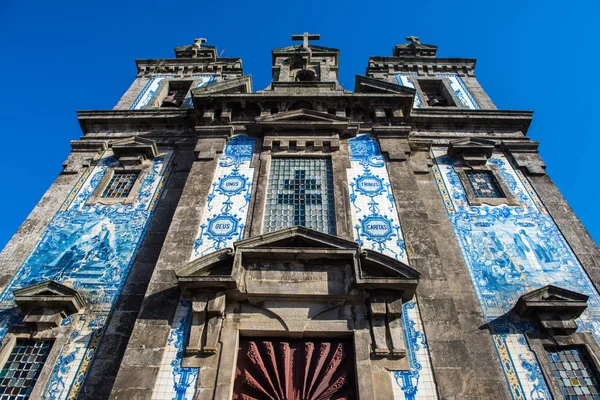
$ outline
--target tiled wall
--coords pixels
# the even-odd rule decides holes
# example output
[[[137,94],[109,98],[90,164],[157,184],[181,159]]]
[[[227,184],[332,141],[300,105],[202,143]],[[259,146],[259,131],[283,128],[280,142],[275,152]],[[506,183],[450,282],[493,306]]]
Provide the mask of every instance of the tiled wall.
[[[463,107],[470,109],[478,109],[480,108],[462,80],[457,74],[436,74],[434,77],[447,78],[451,88]],[[417,77],[417,74],[406,74],[396,74],[397,84],[415,89],[413,82],[407,78],[412,77]],[[421,108],[423,104],[423,101],[417,92],[414,99],[413,108]]]
[[[148,106],[152,101],[155,95],[166,81],[165,79],[171,78],[175,78],[175,75],[156,75],[151,77],[136,99],[130,107],[130,110],[139,110]],[[214,75],[194,75],[190,78],[194,80],[193,88],[205,86],[214,82]],[[184,100],[183,104],[188,108],[193,108],[192,98],[188,96]]]
[[[198,368],[182,368],[181,364],[192,317],[191,302],[180,300],[174,316],[173,323],[168,340],[154,388],[152,400],[189,400],[193,399],[195,392],[196,382],[198,374]]]
[[[0,307],[2,315],[0,322],[0,336],[4,336],[9,326],[21,318],[14,307],[12,292],[16,289],[49,280],[54,280],[78,290],[89,304],[83,314],[74,315],[65,319],[63,325],[74,324],[74,332],[61,352],[44,393],[44,399],[63,399],[76,397],[101,339],[104,328],[128,274],[138,248],[143,238],[170,169],[169,162],[172,153],[165,152],[154,159],[150,170],[144,177],[133,205],[85,205],[86,201],[100,182],[107,168],[120,165],[108,150],[94,165],[86,170],[46,229],[36,246],[0,296]]]
[[[255,139],[244,135],[238,135],[230,139],[226,145],[222,156],[219,160],[212,183],[212,188],[209,194],[195,241],[194,248],[191,259],[196,259],[213,251],[229,247],[236,241],[241,240],[246,222],[248,207],[251,195],[254,170],[250,165],[254,147]]]
[[[374,250],[408,264],[408,258],[385,163],[377,141],[369,135],[361,135],[349,140],[351,167],[347,172],[350,191],[351,212],[355,239],[361,247]],[[403,306],[403,323],[410,369],[406,371],[390,371],[394,389],[395,399],[418,400],[429,400],[438,399],[433,377],[429,355],[416,300],[414,299]]]
[[[550,395],[533,354],[528,350],[523,333],[535,329],[528,322],[516,320],[506,315],[521,295],[549,284],[555,285],[590,296],[587,309],[578,322],[580,330],[590,331],[600,340],[600,299],[591,282],[549,214],[522,173],[514,168],[502,153],[496,152],[488,162],[497,166],[502,178],[519,202],[520,206],[469,206],[461,181],[453,168],[454,160],[446,156],[446,149],[438,148],[433,150],[435,177],[460,246],[485,317],[488,322],[501,363],[514,399],[549,399]]]

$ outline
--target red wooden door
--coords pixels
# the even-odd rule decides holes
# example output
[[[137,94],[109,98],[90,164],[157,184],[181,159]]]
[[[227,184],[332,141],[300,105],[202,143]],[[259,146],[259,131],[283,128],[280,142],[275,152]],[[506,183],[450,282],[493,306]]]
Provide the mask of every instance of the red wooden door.
[[[353,346],[351,341],[337,340],[299,340],[264,338],[240,338],[240,343],[233,400],[356,400]]]

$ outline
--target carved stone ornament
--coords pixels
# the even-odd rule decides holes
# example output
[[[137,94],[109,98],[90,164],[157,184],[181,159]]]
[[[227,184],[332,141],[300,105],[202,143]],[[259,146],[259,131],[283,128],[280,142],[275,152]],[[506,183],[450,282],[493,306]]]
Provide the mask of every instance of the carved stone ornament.
[[[23,322],[27,326],[31,328],[35,331],[42,331],[60,326],[65,317],[80,311],[86,306],[86,302],[77,291],[54,281],[47,281],[20,289],[14,291],[14,301],[20,309],[25,315]]]
[[[193,300],[193,321],[186,352],[190,355],[211,353],[215,350],[225,308],[225,300],[256,306],[267,300],[280,303],[311,301],[336,305],[348,304],[368,311],[373,340],[373,349],[377,356],[401,357],[406,353],[401,321],[402,303],[413,298],[420,274],[403,263],[374,251],[360,248],[357,243],[302,227],[293,227],[243,240],[234,244],[234,249],[224,249],[194,260],[178,269],[176,275],[184,296]],[[294,334],[302,334],[303,327],[294,328],[295,319],[281,321],[285,329]]]

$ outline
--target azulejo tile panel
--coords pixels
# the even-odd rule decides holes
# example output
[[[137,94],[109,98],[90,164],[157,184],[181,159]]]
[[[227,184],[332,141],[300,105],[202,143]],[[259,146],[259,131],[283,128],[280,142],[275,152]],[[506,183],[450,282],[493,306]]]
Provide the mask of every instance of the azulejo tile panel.
[[[435,74],[436,77],[442,77],[447,78],[451,88],[463,107],[471,109],[478,109],[480,108],[462,80],[457,74]],[[414,83],[408,77],[417,77],[417,74],[412,74],[402,73],[396,75],[397,84],[415,89]],[[421,108],[423,104],[423,101],[417,92],[414,99],[413,108]]]
[[[494,153],[488,162],[497,166],[505,183],[519,202],[520,206],[469,206],[462,183],[453,168],[455,161],[445,155],[447,150],[438,147],[432,151],[435,164],[433,172],[461,249],[485,317],[488,322],[504,372],[514,398],[533,399],[550,398],[538,365],[525,343],[524,333],[534,329],[530,324],[509,318],[505,315],[521,295],[549,284],[555,285],[589,295],[588,308],[578,322],[580,330],[590,331],[600,339],[600,298],[587,275],[530,184],[520,171],[514,169],[505,156],[499,152]]]
[[[351,167],[347,172],[350,191],[351,213],[354,231],[355,240],[362,247],[372,249],[408,264],[406,251],[396,207],[383,157],[375,139],[368,135],[361,135],[349,140]]]
[[[63,325],[73,325],[72,335],[62,349],[44,393],[44,399],[57,399],[76,398],[83,382],[103,333],[104,328],[128,274],[136,253],[144,236],[170,169],[171,151],[165,152],[154,159],[140,186],[134,204],[86,205],[86,201],[101,181],[107,168],[118,166],[118,162],[108,150],[89,168],[84,172],[64,203],[51,221],[33,250],[0,296],[0,308],[2,315],[0,322],[0,336],[4,336],[9,326],[21,318],[12,300],[14,290],[47,280],[54,280],[67,285],[79,291],[89,304],[84,313],[71,316],[63,320]]]
[[[177,75],[156,75],[151,77],[136,99],[130,107],[131,110],[139,110],[144,108],[149,105],[156,94],[164,83],[166,78],[175,78]],[[215,78],[214,75],[192,75],[192,79],[194,80],[194,84],[193,88],[196,88],[209,85],[214,82]],[[191,97],[187,97],[184,101],[184,106],[188,108],[193,108],[193,105]]]
[[[350,201],[355,240],[362,247],[374,250],[409,264],[397,210],[384,160],[377,141],[369,135],[361,135],[349,140],[351,168],[347,171],[350,190]],[[405,371],[391,371],[390,374],[393,384],[395,399],[418,400],[429,400],[438,399],[427,346],[416,299],[403,304],[403,323],[410,369]]]
[[[157,378],[155,384],[152,397],[153,400],[192,400],[194,397],[197,377],[198,375],[198,368],[185,368],[181,366],[183,355],[192,317],[191,303],[181,299],[176,310],[166,349],[165,349]]]
[[[223,154],[220,158],[214,175],[210,192],[204,210],[191,257],[192,260],[217,250],[231,246],[234,242],[242,239],[251,195],[254,170],[250,165],[256,139],[243,135],[237,135],[230,139],[226,145]]]
[[[176,75],[155,75],[157,76],[152,76],[133,103],[130,108],[132,110],[138,110],[142,109],[147,106],[151,102],[155,95],[161,87],[165,78],[172,78]]]

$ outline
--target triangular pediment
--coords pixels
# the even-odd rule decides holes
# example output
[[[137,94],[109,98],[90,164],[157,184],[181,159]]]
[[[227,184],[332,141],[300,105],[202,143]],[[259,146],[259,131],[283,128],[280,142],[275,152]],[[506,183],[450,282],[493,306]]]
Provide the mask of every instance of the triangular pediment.
[[[473,164],[474,165],[485,164],[486,160],[491,157],[495,147],[495,142],[492,140],[477,138],[467,138],[450,141],[447,152],[448,156],[457,159],[461,159],[469,165]]]
[[[416,91],[412,88],[381,80],[359,75],[356,75],[355,86],[355,93],[366,93],[389,94],[405,94],[412,97]]]
[[[361,262],[361,276],[364,278],[390,278],[413,279],[418,279],[420,275],[418,272],[404,263],[395,259],[375,251],[366,249],[362,249],[360,254]]]
[[[525,301],[530,302],[584,302],[588,300],[589,296],[552,285],[548,285],[530,292],[520,297]]]
[[[187,276],[229,276],[231,273],[232,263],[234,252],[232,248],[226,248],[209,254],[189,262],[176,270],[175,272],[178,277]]]
[[[252,93],[252,83],[251,76],[244,76],[239,78],[224,81],[210,84],[210,85],[195,88],[191,90],[192,96],[204,96],[214,94],[243,94]]]
[[[15,302],[24,313],[35,308],[44,308],[63,309],[69,313],[75,313],[85,307],[86,303],[77,290],[73,289],[69,287],[54,281],[45,281],[40,283],[16,290],[13,293]]]
[[[561,315],[570,318],[577,318],[585,310],[589,296],[552,285],[548,285],[532,291],[521,296],[516,303],[513,310],[516,314],[522,317],[528,317],[533,315],[546,314],[551,313],[557,315]]]
[[[128,156],[142,154],[148,159],[152,159],[158,155],[158,149],[154,140],[149,139],[138,136],[128,138],[114,141],[110,145],[114,154],[118,159],[124,156]]]
[[[258,248],[304,248],[335,249],[343,249],[354,250],[359,248],[357,242],[350,241],[331,235],[320,232],[301,226],[296,226],[277,231],[277,232],[268,233],[243,240],[235,243],[235,248],[245,249]]]
[[[264,116],[257,118],[257,122],[269,123],[286,122],[322,122],[337,123],[342,122],[346,123],[350,121],[348,118],[314,110],[304,109],[297,109]]]
[[[13,293],[15,297],[32,296],[74,296],[78,294],[77,291],[69,287],[54,281],[47,281],[16,290]]]

